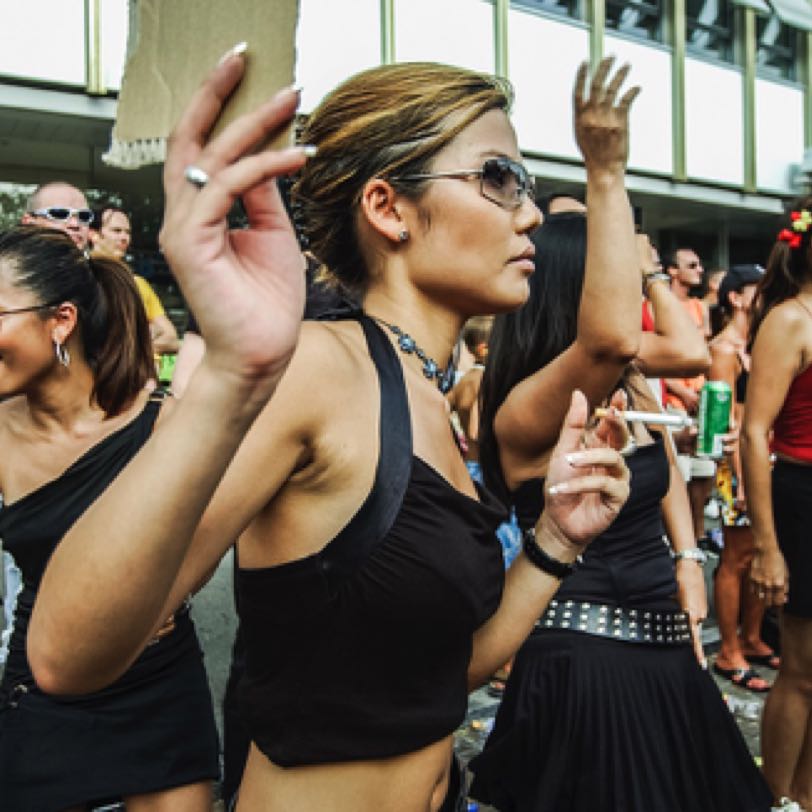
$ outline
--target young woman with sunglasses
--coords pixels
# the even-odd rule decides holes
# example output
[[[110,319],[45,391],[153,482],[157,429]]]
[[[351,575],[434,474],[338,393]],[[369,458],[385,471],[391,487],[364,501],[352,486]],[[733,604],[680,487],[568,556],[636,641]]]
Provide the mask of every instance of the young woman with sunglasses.
[[[591,544],[517,654],[491,734],[481,754],[472,761],[472,796],[505,811],[540,812],[767,812],[770,795],[731,716],[704,664],[700,634],[707,607],[699,550],[695,549],[687,493],[666,431],[634,421],[626,460],[631,472],[631,495],[613,525]],[[565,391],[578,384],[592,405],[603,404],[619,385],[611,405],[641,412],[660,412],[656,397],[634,362],[644,341],[639,334],[641,273],[645,287],[667,286],[650,262],[607,265],[594,244],[604,224],[593,220],[597,210],[588,188],[586,213],[551,215],[534,234],[538,270],[530,281],[530,299],[520,311],[495,317],[484,380],[480,432],[480,456],[486,483],[513,502],[526,543],[546,502],[545,479],[559,421],[568,406]],[[631,218],[617,218],[612,224],[617,242],[633,239]],[[656,374],[656,349],[645,347],[647,372]]]
[[[171,416],[52,559],[32,622],[31,654],[37,676],[47,690],[69,692],[98,687],[115,678],[150,638],[161,618],[201,584],[234,540],[238,539],[237,595],[247,656],[241,698],[252,743],[236,809],[396,812],[454,809],[461,803],[452,768],[452,733],[465,716],[468,689],[484,682],[515,650],[558,585],[558,573],[614,518],[628,490],[623,459],[609,446],[579,449],[586,416],[584,398],[575,392],[550,470],[551,495],[529,557],[519,556],[506,578],[495,530],[504,513],[487,493],[474,488],[452,434],[438,377],[468,316],[520,307],[534,266],[529,232],[540,222],[507,113],[511,95],[504,81],[462,69],[432,64],[402,64],[373,69],[344,82],[312,113],[301,137],[308,146],[255,154],[251,147],[290,122],[299,100],[287,89],[210,140],[207,135],[245,67],[238,53],[225,59],[201,88],[174,133],[165,169],[167,207],[162,244],[206,339],[206,354]],[[600,177],[624,147],[627,112],[634,92],[616,101],[625,70],[608,82],[609,62],[598,68],[586,99],[586,67],[578,76],[576,125],[590,172]],[[273,178],[301,170],[295,193],[312,251],[364,306],[341,321],[302,324],[305,263]],[[627,204],[620,177],[600,186],[596,207],[609,218]],[[225,217],[238,196],[248,212],[250,228],[229,233]],[[93,572],[81,571],[78,532],[92,545]],[[82,616],[64,624],[61,612],[76,605]],[[608,256],[618,250],[608,232],[601,244]]]
[[[28,624],[46,563],[65,533],[111,483],[150,436],[160,410],[161,398],[148,396],[144,386],[153,375],[148,325],[129,269],[111,258],[87,258],[63,232],[36,226],[20,226],[0,234],[0,449],[0,538],[22,574],[22,585],[13,600],[13,623],[4,636],[8,651],[0,692],[0,804],[4,809],[31,812],[86,809],[88,805],[124,798],[129,812],[204,812],[211,808],[212,782],[218,775],[217,735],[202,657],[187,607],[170,612],[143,652],[112,685],[91,693],[61,697],[47,695],[36,684],[26,652]],[[77,567],[95,579],[93,551],[80,552]]]

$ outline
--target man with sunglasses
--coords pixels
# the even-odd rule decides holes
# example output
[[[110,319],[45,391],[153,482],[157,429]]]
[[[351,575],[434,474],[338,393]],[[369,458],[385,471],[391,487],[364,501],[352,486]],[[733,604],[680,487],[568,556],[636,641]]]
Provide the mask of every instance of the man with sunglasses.
[[[698,546],[706,546],[704,509],[712,493],[716,464],[711,460],[696,457],[696,430],[687,430],[674,436],[680,458],[680,467],[686,477],[695,535]],[[691,296],[690,291],[701,284],[704,272],[701,261],[693,248],[683,247],[673,253],[665,266],[671,280],[671,290],[686,310],[699,331],[708,339],[708,319],[706,306],[701,299]],[[667,407],[675,411],[696,415],[698,408],[700,392],[706,378],[701,375],[693,378],[677,379],[671,378],[665,379]]]
[[[22,224],[35,224],[64,231],[80,249],[84,250],[88,246],[90,226],[93,218],[93,214],[83,193],[75,187],[61,180],[44,184],[38,187],[28,200],[26,210],[21,219]]]

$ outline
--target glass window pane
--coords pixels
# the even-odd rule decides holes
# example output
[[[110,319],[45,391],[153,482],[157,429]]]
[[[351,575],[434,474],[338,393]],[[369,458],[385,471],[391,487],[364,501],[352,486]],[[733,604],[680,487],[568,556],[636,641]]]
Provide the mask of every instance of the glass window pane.
[[[0,50],[0,73],[30,79],[84,86],[85,82],[85,32],[83,0],[37,0],[25,3],[1,3],[0,8],[0,31],[2,35],[2,46]]]
[[[687,31],[687,46],[690,51],[728,62],[733,62],[733,30],[732,7],[729,0],[687,0],[686,5]]]
[[[760,75],[780,77],[790,79],[796,78],[797,51],[797,34],[795,29],[783,24],[776,15],[768,18],[757,18],[756,23],[757,29],[757,68]]]
[[[657,41],[662,41],[662,28],[663,12],[661,0],[607,0],[606,7],[606,25],[608,29],[614,29],[623,34],[644,40]]]
[[[100,13],[101,33],[101,55],[104,85],[109,90],[116,90],[120,89],[126,54],[129,18],[128,0],[105,0],[101,5]]]
[[[512,5],[522,7],[533,10],[538,10],[548,12],[581,20],[585,20],[585,4],[584,0],[512,0]]]

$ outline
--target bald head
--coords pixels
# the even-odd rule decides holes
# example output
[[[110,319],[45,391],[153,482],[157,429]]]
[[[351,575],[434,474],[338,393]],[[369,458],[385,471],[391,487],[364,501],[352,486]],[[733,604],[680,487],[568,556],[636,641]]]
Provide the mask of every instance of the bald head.
[[[22,223],[31,223],[64,231],[80,249],[85,249],[88,244],[90,221],[82,212],[89,211],[87,200],[84,194],[74,186],[63,182],[51,182],[37,188],[27,202],[26,211],[21,219]],[[57,211],[60,209],[68,210],[64,212]]]

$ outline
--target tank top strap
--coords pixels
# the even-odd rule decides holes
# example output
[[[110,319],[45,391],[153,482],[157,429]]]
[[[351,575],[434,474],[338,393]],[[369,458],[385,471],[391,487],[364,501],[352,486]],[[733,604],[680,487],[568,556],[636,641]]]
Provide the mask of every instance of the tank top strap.
[[[357,513],[323,551],[322,564],[325,574],[334,586],[357,570],[368,555],[390,530],[400,509],[411,476],[412,462],[412,436],[408,399],[400,361],[391,343],[378,325],[362,312],[358,311],[351,315],[358,320],[363,330],[370,356],[378,374],[380,398],[379,455],[373,487]]]

